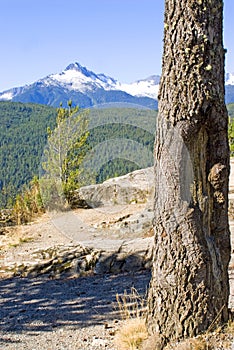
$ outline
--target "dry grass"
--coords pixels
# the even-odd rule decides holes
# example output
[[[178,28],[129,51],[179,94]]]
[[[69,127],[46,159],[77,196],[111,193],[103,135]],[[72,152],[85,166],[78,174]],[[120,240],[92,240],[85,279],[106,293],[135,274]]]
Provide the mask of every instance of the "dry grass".
[[[140,349],[143,341],[147,339],[148,335],[145,323],[146,305],[147,300],[145,295],[142,298],[134,287],[132,287],[130,293],[125,292],[121,295],[117,294],[116,297],[117,302],[117,306],[121,314],[121,316],[124,321],[121,328],[117,333],[115,339],[115,343],[118,350],[135,350]]]
[[[118,332],[116,335],[115,339],[115,343],[118,350],[135,350],[140,349],[140,347],[143,341],[147,339],[148,335],[145,323],[145,320],[140,318],[132,318],[134,319],[129,319],[125,321],[122,327]]]
[[[218,350],[216,349],[225,350],[231,350],[234,343],[234,322],[229,321],[224,327],[220,327],[216,329],[216,330],[212,332],[208,331],[205,333],[195,338],[189,338],[182,341],[176,344],[168,344],[165,350]]]
[[[130,293],[125,292],[124,290],[124,294],[120,295],[121,294],[116,294],[117,305],[119,310],[121,314],[122,319],[127,320],[125,319],[138,318],[145,318],[146,313],[147,301],[146,294],[144,297],[140,296],[137,290],[133,287],[132,286]]]
[[[224,333],[234,336],[234,321],[229,321],[224,329]]]
[[[14,247],[16,247],[24,243],[26,243],[30,242],[34,240],[33,237],[19,237],[15,243],[9,243],[8,246],[9,248]]]

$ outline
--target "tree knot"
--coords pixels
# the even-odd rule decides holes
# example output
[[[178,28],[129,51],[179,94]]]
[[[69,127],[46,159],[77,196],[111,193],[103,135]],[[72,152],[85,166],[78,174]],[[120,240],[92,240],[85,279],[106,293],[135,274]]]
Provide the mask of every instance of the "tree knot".
[[[215,190],[221,190],[223,186],[226,179],[226,173],[227,169],[226,166],[220,163],[217,163],[211,168],[208,176],[208,180],[212,186]]]

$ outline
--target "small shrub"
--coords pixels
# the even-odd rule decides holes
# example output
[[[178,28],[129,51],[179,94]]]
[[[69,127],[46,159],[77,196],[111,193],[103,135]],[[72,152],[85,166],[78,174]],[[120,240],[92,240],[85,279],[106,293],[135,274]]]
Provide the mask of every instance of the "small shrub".
[[[30,222],[33,218],[34,216],[38,216],[44,212],[44,209],[41,197],[40,188],[38,179],[35,176],[32,181],[30,183],[28,188],[24,188],[24,189],[20,195],[19,193],[16,197],[15,203],[13,209],[13,214],[15,221],[17,225],[24,224]]]

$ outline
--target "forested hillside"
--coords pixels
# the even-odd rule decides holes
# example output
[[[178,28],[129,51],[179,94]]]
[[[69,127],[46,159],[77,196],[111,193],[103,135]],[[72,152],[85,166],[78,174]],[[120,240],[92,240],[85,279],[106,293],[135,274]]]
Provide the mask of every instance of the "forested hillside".
[[[90,134],[86,148],[87,157],[89,160],[86,166],[96,169],[96,181],[99,182],[111,177],[127,173],[140,167],[152,165],[152,156],[155,126],[156,112],[151,110],[145,110],[122,108],[109,108],[107,109],[91,109],[88,118],[90,119],[89,128]],[[48,106],[33,104],[27,104],[12,102],[0,102],[0,118],[1,122],[0,133],[0,207],[10,206],[17,192],[21,189],[23,185],[28,183],[34,175],[38,176],[42,153],[47,141],[47,127],[53,129],[55,125],[57,110]],[[139,150],[137,145],[142,145],[144,156],[144,162],[138,163],[133,160]],[[108,145],[114,145],[118,153],[113,154],[113,150],[107,150],[112,147]],[[95,156],[95,152],[98,150],[99,154]],[[130,146],[126,140],[131,141]],[[98,155],[98,165],[96,160]],[[90,153],[94,156],[89,157]]]
[[[88,161],[83,164],[96,171],[96,182],[99,183],[109,178],[119,176],[130,172],[137,169],[148,167],[153,165],[153,149],[155,134],[157,112],[152,110],[125,108],[109,108],[105,109],[91,109],[89,117],[90,119],[90,134],[88,140],[89,149],[92,150],[91,156],[87,155]]]
[[[51,107],[33,104],[27,104],[8,102],[0,102],[0,188],[0,207],[4,207],[11,202],[11,200],[22,185],[29,182],[33,176],[38,174],[38,167],[47,136],[47,126],[53,127],[55,124],[56,110]]]

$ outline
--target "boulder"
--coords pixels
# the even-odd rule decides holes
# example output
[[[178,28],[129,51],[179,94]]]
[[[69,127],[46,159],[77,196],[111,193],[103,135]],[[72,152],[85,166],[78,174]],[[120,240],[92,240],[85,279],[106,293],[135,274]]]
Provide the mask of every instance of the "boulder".
[[[76,191],[75,192],[71,200],[71,205],[73,208],[78,207],[96,207],[110,205],[120,204],[141,203],[145,203],[153,198],[154,192],[153,172],[153,168],[149,166],[149,168],[137,170],[129,174],[107,180],[101,184],[91,185],[83,187]]]

